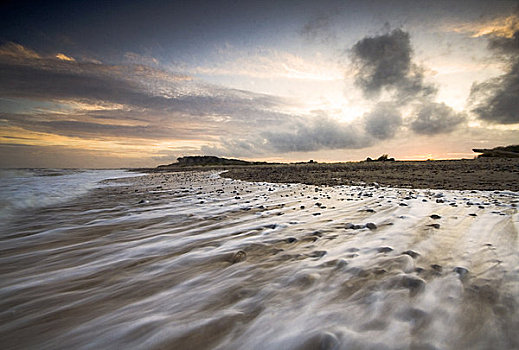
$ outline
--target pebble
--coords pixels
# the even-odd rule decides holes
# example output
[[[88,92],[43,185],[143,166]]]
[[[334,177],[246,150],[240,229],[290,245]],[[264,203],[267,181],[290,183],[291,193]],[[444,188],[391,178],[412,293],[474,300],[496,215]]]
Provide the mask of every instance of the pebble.
[[[393,248],[389,247],[381,247],[376,250],[380,253],[387,253],[393,251]]]
[[[441,217],[442,216],[435,214],[433,214],[429,217],[432,219],[440,219]]]
[[[237,252],[232,256],[230,263],[231,262],[232,264],[237,263],[243,261],[246,259],[246,254],[243,250],[241,250]]]
[[[320,258],[327,254],[327,251],[314,251],[308,255],[310,256],[308,257],[315,257]]]
[[[425,287],[425,281],[420,278],[413,276],[408,275],[404,275],[400,277],[400,279],[399,284],[403,287],[409,289],[410,291],[415,293],[421,290]]]
[[[458,273],[458,274],[460,278],[463,278],[468,274],[469,270],[463,267],[458,267],[460,266],[453,268],[453,272]]]
[[[419,255],[420,257],[420,254],[412,250],[406,250],[408,251],[404,251],[402,254],[408,255],[412,257],[413,259],[418,257]]]
[[[377,225],[371,222],[369,223],[367,223],[366,226],[368,229],[373,230],[377,229]]]
[[[430,265],[432,269],[438,272],[442,272],[442,268],[443,269],[441,265],[435,264],[431,264],[433,265]]]

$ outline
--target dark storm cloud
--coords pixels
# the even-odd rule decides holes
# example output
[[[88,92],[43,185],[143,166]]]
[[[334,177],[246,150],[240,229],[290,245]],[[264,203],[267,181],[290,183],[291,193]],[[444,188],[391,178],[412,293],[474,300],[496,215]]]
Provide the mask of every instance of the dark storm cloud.
[[[398,129],[402,124],[402,120],[399,110],[391,103],[379,103],[368,113],[364,117],[364,124],[367,134],[379,140],[386,140],[394,137]]]
[[[519,123],[519,31],[516,31],[511,38],[499,37],[490,39],[489,44],[489,48],[495,52],[497,56],[505,62],[505,73],[497,77],[493,78],[481,83],[474,83],[471,89],[470,100],[472,107],[472,111],[480,118],[487,121],[504,124],[510,124]]]
[[[415,97],[432,95],[436,91],[434,87],[424,82],[423,69],[411,61],[413,52],[409,34],[400,29],[396,29],[386,34],[372,37],[367,37],[357,42],[351,49],[352,62],[355,70],[355,84],[361,88],[366,97],[371,98],[378,97],[383,90],[391,91],[399,101],[407,101]]]
[[[462,123],[466,120],[463,114],[455,112],[452,108],[442,103],[427,102],[422,104],[417,112],[415,117],[410,121],[410,128],[418,134],[432,135],[451,132]]]
[[[366,147],[372,144],[374,139],[365,133],[361,126],[351,123],[338,122],[322,113],[318,113],[308,117],[289,117],[276,127],[275,131],[267,130],[260,130],[256,133],[234,138],[221,138],[219,146],[203,147],[202,152],[222,156],[232,156],[252,157],[270,153],[305,152],[340,149],[356,149]]]
[[[371,140],[363,133],[361,129],[350,123],[342,123],[323,115],[319,115],[312,118],[313,119],[293,123],[287,131],[267,132],[263,133],[267,145],[280,152],[311,151],[326,149],[361,148],[368,146]]]
[[[460,125],[465,119],[464,115],[457,113],[451,108],[443,103],[432,102],[437,91],[435,86],[425,81],[424,76],[424,68],[413,62],[413,52],[409,34],[400,29],[396,29],[386,34],[373,37],[367,37],[357,42],[351,50],[353,64],[356,70],[355,82],[368,98],[377,98],[384,90],[391,93],[391,102],[377,104],[372,111],[364,116],[365,129],[368,134],[375,138],[383,140],[395,137],[397,131],[402,124],[402,119],[396,106],[400,106],[412,103],[416,106],[416,115],[412,117],[408,126],[417,134],[431,135],[450,132]]]

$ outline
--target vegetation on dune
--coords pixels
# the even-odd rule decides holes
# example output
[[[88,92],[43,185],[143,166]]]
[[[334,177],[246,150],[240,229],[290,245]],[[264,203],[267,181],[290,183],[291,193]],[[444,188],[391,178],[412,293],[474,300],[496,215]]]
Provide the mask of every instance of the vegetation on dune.
[[[472,150],[477,153],[483,153],[479,155],[478,154],[478,158],[483,157],[487,157],[510,158],[519,158],[519,145],[511,145],[507,146],[501,146],[490,149],[478,149],[476,148]]]

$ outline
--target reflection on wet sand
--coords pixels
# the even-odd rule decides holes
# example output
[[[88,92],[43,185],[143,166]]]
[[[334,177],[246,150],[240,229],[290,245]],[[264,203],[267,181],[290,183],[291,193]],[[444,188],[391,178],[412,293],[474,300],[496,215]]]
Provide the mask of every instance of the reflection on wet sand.
[[[118,186],[97,189],[74,201],[30,213],[8,223],[0,240],[0,337],[4,348],[54,349],[58,348],[225,349],[519,349],[519,295],[518,194],[511,192],[455,191],[395,189],[359,186],[319,187],[295,184],[249,183],[220,178],[217,173],[170,173],[111,181]]]

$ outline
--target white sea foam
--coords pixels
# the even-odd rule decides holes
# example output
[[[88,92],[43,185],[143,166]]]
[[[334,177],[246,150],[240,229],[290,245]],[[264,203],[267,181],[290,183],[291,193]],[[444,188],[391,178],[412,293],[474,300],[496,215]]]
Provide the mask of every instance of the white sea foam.
[[[360,187],[319,187],[295,184],[249,183],[218,178],[213,172],[146,175],[134,181],[136,187],[122,185],[96,190],[66,206],[49,209],[11,224],[0,244],[0,334],[5,348],[53,349],[57,348],[208,349],[509,349],[519,348],[519,292],[518,193],[485,191],[439,191]]]
[[[11,215],[16,214],[23,210],[43,207],[63,202],[77,197],[85,193],[89,190],[99,185],[100,180],[116,178],[137,176],[136,174],[121,170],[88,170],[66,169],[0,169],[0,220],[4,220]]]

